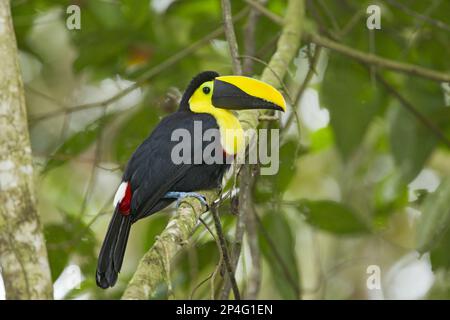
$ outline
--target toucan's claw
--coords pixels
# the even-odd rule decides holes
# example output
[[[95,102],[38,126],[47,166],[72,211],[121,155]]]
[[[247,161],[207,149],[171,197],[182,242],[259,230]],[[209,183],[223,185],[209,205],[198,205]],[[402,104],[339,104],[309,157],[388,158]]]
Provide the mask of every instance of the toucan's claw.
[[[179,207],[179,206],[184,199],[188,197],[193,197],[197,199],[201,202],[201,204],[205,206],[208,211],[209,207],[205,197],[202,195],[198,193],[192,192],[167,192],[164,197],[165,198],[173,199],[177,199],[176,206]]]

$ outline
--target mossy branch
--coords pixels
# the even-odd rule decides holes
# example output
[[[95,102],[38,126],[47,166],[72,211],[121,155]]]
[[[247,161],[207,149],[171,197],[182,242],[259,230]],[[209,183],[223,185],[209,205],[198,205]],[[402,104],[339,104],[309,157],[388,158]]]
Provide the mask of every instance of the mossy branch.
[[[162,283],[167,283],[170,291],[170,263],[172,259],[189,239],[200,217],[205,212],[201,204],[196,198],[186,198],[177,210],[176,214],[169,222],[152,247],[141,260],[121,299],[147,299],[153,296]],[[290,63],[297,53],[300,42],[304,9],[304,0],[290,0],[287,7],[283,31],[277,44],[277,49],[263,73],[260,79],[276,87],[281,85],[280,81],[286,73]],[[253,129],[258,126],[259,112],[251,111],[241,112],[240,118],[244,130]],[[207,202],[211,204],[219,195],[216,191],[200,192],[207,198]]]
[[[163,232],[157,238],[154,244],[148,252],[144,255],[139,264],[136,271],[123,294],[122,299],[147,299],[153,296],[162,283],[167,283],[170,291],[170,263],[172,259],[188,241],[196,226],[200,216],[205,212],[205,209],[198,199],[189,197],[183,200],[176,213],[170,220]],[[210,205],[218,195],[217,191],[200,192],[207,200]]]

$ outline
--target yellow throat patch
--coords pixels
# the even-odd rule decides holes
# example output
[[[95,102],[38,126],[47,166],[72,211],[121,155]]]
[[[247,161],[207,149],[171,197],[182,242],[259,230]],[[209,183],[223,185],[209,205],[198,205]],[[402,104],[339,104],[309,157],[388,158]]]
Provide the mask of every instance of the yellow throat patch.
[[[221,146],[228,155],[235,155],[244,147],[244,132],[239,121],[233,112],[223,109],[214,107],[211,100],[214,82],[210,81],[202,84],[194,93],[189,100],[190,110],[195,113],[206,113],[212,115],[216,120],[219,127],[221,140]],[[206,95],[203,91],[204,87],[210,87],[210,93]]]

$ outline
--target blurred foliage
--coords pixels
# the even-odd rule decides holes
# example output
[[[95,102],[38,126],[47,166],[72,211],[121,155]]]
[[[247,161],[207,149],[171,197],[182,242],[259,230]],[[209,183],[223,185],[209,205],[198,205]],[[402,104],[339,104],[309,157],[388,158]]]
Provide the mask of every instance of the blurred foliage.
[[[321,91],[321,96],[325,105],[330,111],[331,123],[336,140],[336,144],[346,161],[351,156],[353,151],[359,146],[371,121],[377,114],[381,114],[385,108],[385,101],[387,96],[383,89],[369,81],[369,75],[366,69],[355,62],[349,62],[348,59],[338,56],[332,56],[328,64],[327,74],[322,84]]]
[[[105,115],[99,119],[89,124],[85,129],[74,134],[69,138],[60,146],[57,148],[48,161],[42,171],[43,174],[47,173],[50,170],[57,167],[62,165],[66,162],[82,153],[92,144],[99,139],[101,133],[104,127],[107,123],[112,117],[111,115]]]
[[[438,189],[434,193],[428,194],[421,207],[422,214],[418,229],[418,242],[417,247],[420,252],[424,252],[428,251],[436,245],[436,241],[440,240],[447,230],[450,223],[450,180],[448,179],[442,181]],[[445,240],[448,240],[446,235],[442,240],[444,245],[449,243]]]
[[[95,249],[96,239],[95,235],[89,227],[77,217],[66,213],[64,215],[65,220],[61,223],[54,223],[46,225],[44,229],[45,238],[46,238],[50,265],[52,272],[52,279],[56,280],[57,278],[72,258],[76,256],[81,270],[85,274],[91,274],[95,272],[96,264],[96,251]]]
[[[337,234],[346,235],[357,234],[367,232],[368,230],[367,226],[362,222],[354,210],[342,204],[336,202],[323,200],[325,201],[302,201],[299,205],[299,211],[303,213],[306,217],[306,221],[317,228]]]
[[[269,265],[272,275],[272,280],[279,292],[280,296],[284,299],[298,299],[298,294],[299,280],[298,268],[296,259],[294,235],[288,222],[284,216],[278,212],[272,211],[264,215],[262,222],[264,230],[260,236],[261,250]]]
[[[95,287],[94,273],[97,253],[110,216],[102,215],[104,204],[114,193],[127,160],[163,116],[177,108],[167,104],[167,92],[172,88],[183,89],[194,74],[210,68],[224,74],[231,73],[230,61],[223,35],[207,43],[179,61],[147,79],[148,72],[222,25],[220,1],[201,0],[189,1],[183,0],[167,1],[168,7],[162,8],[163,1],[126,0],[12,0],[14,26],[20,50],[28,55],[22,61],[23,72],[32,74],[26,84],[29,115],[61,110],[61,116],[30,123],[34,151],[41,173],[38,190],[53,279],[57,279],[67,264],[77,263],[86,278],[79,289],[74,290],[65,298],[73,298],[87,293],[89,298],[119,298],[143,253],[150,247],[169,219],[168,214],[158,214],[134,225],[118,286],[106,292]],[[276,176],[258,176],[254,192],[254,206],[261,219],[257,235],[262,257],[262,284],[260,298],[297,299],[297,286],[306,298],[371,298],[365,287],[366,267],[373,264],[381,265],[383,278],[413,248],[429,255],[435,277],[450,285],[447,275],[450,258],[450,186],[450,153],[444,144],[374,78],[373,69],[334,52],[325,50],[328,61],[323,80],[308,87],[319,92],[319,106],[329,112],[329,123],[314,129],[301,119],[301,138],[292,133],[283,138],[280,153],[280,170]],[[305,24],[310,31],[321,32],[352,48],[394,60],[449,72],[450,32],[392,4],[399,3],[422,16],[438,20],[449,26],[450,1],[346,1],[307,1]],[[190,245],[176,258],[171,274],[174,297],[188,298],[197,286],[194,298],[211,298],[211,288],[211,277],[219,260],[218,246],[203,226],[199,226]],[[409,75],[388,72],[378,68],[378,72],[419,112],[450,138],[450,108],[441,84]],[[63,117],[62,107],[78,105],[81,88],[96,86],[105,78],[119,82],[118,78],[144,82],[142,95],[124,108],[111,107],[104,114],[96,115],[87,109]],[[256,56],[267,62],[274,51],[280,28],[264,16],[259,16],[255,37]],[[77,4],[81,10],[81,30],[64,31],[67,43],[60,34],[69,4]],[[366,7],[376,3],[382,7],[382,30],[369,31],[366,27]],[[231,204],[227,200],[220,209],[228,241],[233,242],[236,218],[231,212]],[[237,279],[245,286],[251,263],[245,244]],[[234,24],[241,54],[247,39],[245,17]],[[449,285],[438,288],[437,279],[428,297],[450,298]],[[285,1],[269,0],[266,7],[280,16],[284,14]],[[232,1],[234,15],[246,7],[244,1]],[[95,102],[105,95],[93,90],[87,98]],[[255,62],[253,74],[260,74],[265,64]],[[213,283],[217,292],[222,277],[220,269]],[[169,296],[166,284],[161,285],[160,299]],[[36,95],[29,88],[37,88],[51,99]],[[361,261],[365,268],[356,270],[352,261]],[[300,85],[288,76],[286,82],[294,87]],[[305,112],[307,101],[300,103],[299,113]],[[86,210],[80,215],[81,202],[87,202]],[[99,166],[92,176],[93,158]],[[101,148],[98,156],[93,148],[98,142]],[[39,64],[41,69],[31,69],[32,63]],[[49,50],[39,50],[36,41]],[[297,72],[291,65],[290,76]]]

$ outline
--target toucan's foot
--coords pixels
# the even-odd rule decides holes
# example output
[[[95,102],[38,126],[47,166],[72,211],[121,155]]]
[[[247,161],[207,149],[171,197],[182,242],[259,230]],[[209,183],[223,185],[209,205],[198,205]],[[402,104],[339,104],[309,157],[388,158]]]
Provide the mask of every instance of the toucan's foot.
[[[179,207],[179,206],[184,199],[188,197],[193,197],[199,200],[203,206],[204,205],[208,210],[209,207],[205,197],[198,193],[192,192],[167,192],[164,197],[164,198],[177,199],[176,206]]]

